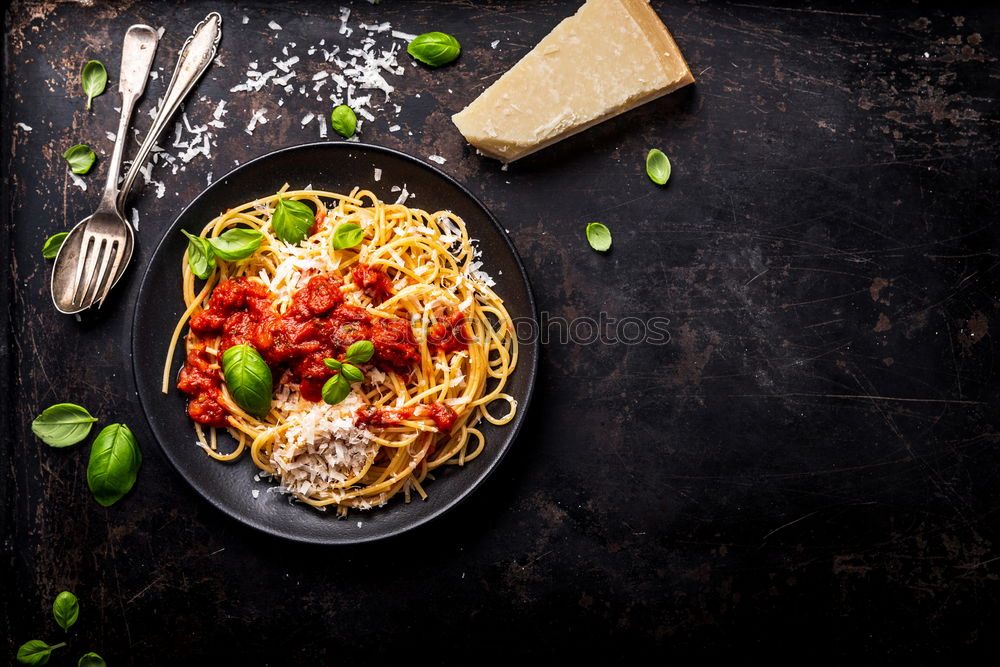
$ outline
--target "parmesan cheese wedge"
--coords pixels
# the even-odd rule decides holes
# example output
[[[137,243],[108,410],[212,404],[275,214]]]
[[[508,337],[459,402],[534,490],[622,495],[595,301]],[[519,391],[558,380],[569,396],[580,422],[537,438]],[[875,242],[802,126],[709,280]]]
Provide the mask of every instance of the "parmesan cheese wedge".
[[[646,0],[588,0],[576,14],[562,21],[532,50],[466,108],[452,117],[453,121],[466,139],[483,153],[506,162],[513,161],[612,117],[694,82],[690,69],[669,32]]]

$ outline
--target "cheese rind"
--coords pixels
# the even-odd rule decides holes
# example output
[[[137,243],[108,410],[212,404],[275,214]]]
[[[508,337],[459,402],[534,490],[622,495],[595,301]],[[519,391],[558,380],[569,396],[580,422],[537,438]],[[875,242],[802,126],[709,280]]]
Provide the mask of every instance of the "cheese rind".
[[[451,118],[468,141],[482,152],[505,162],[513,161],[614,116],[694,82],[689,68],[672,37],[646,0],[588,0],[577,13],[561,22],[532,50],[466,108]]]

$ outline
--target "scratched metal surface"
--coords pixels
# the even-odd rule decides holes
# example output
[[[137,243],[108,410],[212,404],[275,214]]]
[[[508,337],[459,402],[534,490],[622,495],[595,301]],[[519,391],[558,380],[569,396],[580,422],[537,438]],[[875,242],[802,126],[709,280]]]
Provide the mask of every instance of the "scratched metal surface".
[[[829,654],[905,655],[922,662],[938,652],[995,650],[1000,562],[997,364],[991,330],[997,316],[998,68],[1000,10],[971,3],[817,3],[810,9],[721,2],[655,2],[697,74],[698,85],[624,115],[504,170],[470,150],[447,120],[577,5],[571,2],[356,2],[353,17],[415,33],[438,28],[459,36],[465,50],[457,65],[438,71],[409,67],[396,82],[400,117],[368,124],[361,138],[424,157],[435,154],[496,213],[525,259],[540,309],[554,317],[668,317],[669,345],[549,344],[543,348],[539,385],[526,429],[499,471],[470,501],[434,524],[392,541],[356,548],[314,549],[261,536],[226,518],[194,494],[161,456],[137,407],[125,343],[138,270],[102,312],[78,321],[57,315],[49,303],[41,242],[96,207],[104,155],[83,192],[70,183],[60,153],[80,141],[109,152],[117,101],[106,93],[88,114],[75,85],[83,61],[99,57],[116,76],[120,36],[135,21],[167,27],[156,61],[168,74],[183,36],[211,8],[225,16],[221,58],[186,109],[194,123],[204,123],[223,96],[231,102],[212,160],[195,159],[183,173],[154,172],[167,186],[162,199],[148,186],[136,200],[140,267],[174,213],[236,161],[318,137],[298,121],[316,106],[290,95],[279,110],[273,92],[229,94],[253,59],[267,63],[287,43],[339,42],[336,3],[22,2],[8,12],[5,31],[3,131],[5,312],[2,509],[4,531],[3,626],[9,653],[27,638],[61,641],[48,607],[60,589],[75,590],[84,609],[58,665],[94,649],[115,665],[197,664],[213,656],[251,664],[330,664],[344,654],[375,656],[430,651],[444,661],[482,648],[541,658],[581,649],[596,654],[776,651],[802,646]],[[84,404],[104,422],[125,421],[137,432],[145,458],[135,492],[111,509],[99,508],[85,488],[86,445],[53,451],[32,438],[28,423],[43,407],[66,399]],[[671,155],[675,175],[664,189],[646,180],[642,157],[654,145]],[[616,245],[606,257],[588,250],[581,229],[595,219],[610,225]],[[253,108],[268,108],[270,121],[250,136],[243,129]],[[140,107],[140,128],[165,80],[159,78]],[[320,66],[306,57],[295,69],[309,74]]]

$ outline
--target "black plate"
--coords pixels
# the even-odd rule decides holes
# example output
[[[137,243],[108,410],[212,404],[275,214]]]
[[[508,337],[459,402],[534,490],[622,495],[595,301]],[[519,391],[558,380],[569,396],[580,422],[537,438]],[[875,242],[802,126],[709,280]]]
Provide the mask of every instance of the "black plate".
[[[246,455],[233,464],[214,461],[196,446],[192,423],[186,413],[186,398],[172,386],[185,356],[179,349],[172,362],[170,394],[160,392],[162,367],[172,331],[184,309],[179,266],[187,242],[180,229],[198,234],[206,223],[228,208],[279,190],[286,181],[294,189],[311,185],[317,189],[347,193],[354,185],[369,189],[384,200],[392,202],[399,196],[389,188],[404,184],[414,196],[406,204],[428,210],[450,209],[465,220],[471,236],[478,239],[485,270],[498,282],[494,289],[504,300],[512,318],[537,322],[534,303],[522,264],[510,240],[487,209],[461,185],[437,169],[407,155],[386,148],[353,143],[314,143],[280,150],[244,164],[205,190],[177,217],[155,251],[141,283],[134,319],[132,338],[133,366],[141,403],[152,430],[168,459],[194,488],[212,504],[239,521],[270,534],[304,542],[333,544],[371,541],[404,532],[444,513],[473,491],[498,464],[519,430],[533,389],[537,367],[538,346],[536,341],[521,341],[519,363],[506,388],[520,403],[515,420],[502,428],[483,422],[480,427],[488,442],[484,453],[462,468],[447,466],[427,486],[429,500],[405,503],[398,496],[379,509],[351,512],[347,520],[338,519],[333,511],[321,512],[269,490],[274,483],[253,481],[256,468]],[[382,169],[380,182],[374,182],[374,168]]]

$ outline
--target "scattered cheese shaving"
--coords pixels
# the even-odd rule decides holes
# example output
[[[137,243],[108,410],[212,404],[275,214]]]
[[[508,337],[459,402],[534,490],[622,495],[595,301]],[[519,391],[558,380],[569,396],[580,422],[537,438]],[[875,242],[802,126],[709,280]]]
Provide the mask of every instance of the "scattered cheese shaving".
[[[346,26],[349,19],[351,12],[350,8],[342,7],[340,9],[340,18],[339,16],[340,23],[339,34],[349,37],[354,31]]]
[[[255,109],[253,114],[245,130],[246,134],[252,135],[258,124],[265,124],[268,122],[265,116],[265,113],[263,109]]]

